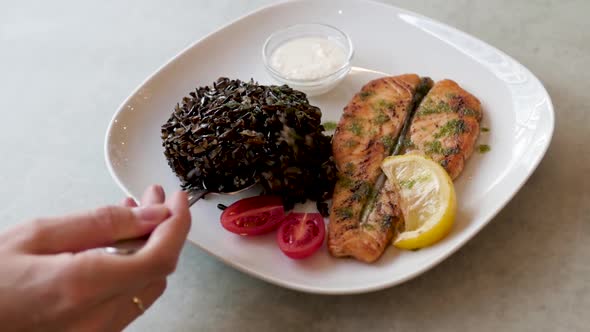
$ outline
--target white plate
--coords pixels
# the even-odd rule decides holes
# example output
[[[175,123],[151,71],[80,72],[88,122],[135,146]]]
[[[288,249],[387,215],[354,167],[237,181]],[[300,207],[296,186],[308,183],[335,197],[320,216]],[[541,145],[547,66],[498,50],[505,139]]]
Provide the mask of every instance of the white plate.
[[[189,240],[218,259],[242,271],[278,285],[306,292],[336,294],[367,292],[395,285],[421,274],[453,253],[485,226],[514,195],[538,165],[550,142],[554,125],[553,107],[549,95],[536,77],[523,66],[502,52],[473,37],[448,26],[409,11],[374,2],[357,0],[337,0],[319,1],[305,0],[282,3],[261,9],[223,28],[191,46],[170,61],[143,83],[121,106],[108,129],[105,146],[107,164],[115,180],[126,193],[137,198],[148,184],[161,183],[167,191],[178,190],[179,182],[169,168],[164,157],[160,137],[160,127],[168,118],[175,104],[196,87],[209,84],[221,76],[246,80],[252,77],[262,83],[272,83],[262,64],[261,48],[265,38],[274,31],[292,24],[307,22],[319,22],[336,26],[350,35],[355,46],[354,70],[336,90],[327,95],[310,99],[324,112],[324,120],[338,120],[343,107],[362,84],[382,72],[394,75],[413,72],[435,79],[451,78],[481,99],[484,110],[483,127],[490,127],[490,133],[482,133],[480,142],[491,145],[491,152],[484,154],[474,153],[456,184],[459,206],[456,224],[451,234],[440,243],[416,252],[403,252],[390,248],[376,264],[369,265],[352,260],[331,258],[325,248],[311,258],[303,261],[293,261],[284,256],[275,244],[273,235],[244,239],[225,231],[219,224],[220,211],[215,207],[218,202],[229,203],[240,197],[232,196],[213,196],[192,206],[193,224]]]

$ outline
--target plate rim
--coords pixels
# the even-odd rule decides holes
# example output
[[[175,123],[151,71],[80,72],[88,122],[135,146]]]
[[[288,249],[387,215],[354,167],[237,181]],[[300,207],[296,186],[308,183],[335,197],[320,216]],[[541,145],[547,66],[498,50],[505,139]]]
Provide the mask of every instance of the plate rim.
[[[551,97],[541,80],[524,65],[506,53],[485,41],[445,23],[407,9],[373,0],[348,0],[360,3],[364,2],[388,8],[393,8],[399,12],[403,12],[439,24],[455,33],[481,43],[514,63],[530,77],[535,80],[547,100],[547,107],[550,116],[546,119],[549,127],[547,131],[548,138],[541,151],[533,159],[527,174],[519,180],[515,190],[510,193],[498,207],[481,218],[484,222],[476,225],[471,236],[466,239],[460,239],[447,250],[435,256],[430,264],[422,265],[400,278],[384,282],[376,282],[366,286],[357,286],[350,288],[329,288],[312,286],[294,281],[285,281],[279,278],[270,276],[237,262],[229,260],[194,242],[188,238],[186,242],[196,247],[229,266],[251,276],[272,284],[289,289],[312,294],[335,295],[346,295],[373,292],[399,285],[420,275],[435,267],[452,255],[470,241],[497,216],[522,188],[535,171],[545,156],[552,141],[555,129],[555,111]],[[317,0],[282,0],[255,9],[235,19],[188,45],[161,65],[137,86],[119,106],[111,118],[107,127],[103,148],[106,166],[112,178],[125,195],[135,198],[114,170],[112,160],[109,153],[110,137],[117,117],[123,111],[125,106],[134,98],[143,87],[151,81],[167,67],[176,61],[186,52],[235,24],[251,16],[292,3],[317,3],[322,2]]]

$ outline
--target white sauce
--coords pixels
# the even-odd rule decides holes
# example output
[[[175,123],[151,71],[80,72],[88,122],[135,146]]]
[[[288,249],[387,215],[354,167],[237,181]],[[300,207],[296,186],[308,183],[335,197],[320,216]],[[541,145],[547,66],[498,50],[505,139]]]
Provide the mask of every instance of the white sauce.
[[[270,60],[270,66],[284,77],[288,79],[309,80],[313,80],[327,76],[335,72],[346,63],[346,54],[344,49],[341,45],[334,41],[326,38],[318,37],[304,37],[288,41],[278,47],[272,54]]]

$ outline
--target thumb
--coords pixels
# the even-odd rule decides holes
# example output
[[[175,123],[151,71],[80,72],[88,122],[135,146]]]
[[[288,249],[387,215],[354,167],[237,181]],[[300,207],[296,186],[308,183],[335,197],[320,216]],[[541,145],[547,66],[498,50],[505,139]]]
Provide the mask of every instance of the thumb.
[[[118,206],[108,206],[84,213],[68,216],[39,219],[24,225],[24,229],[20,229],[25,236],[22,242],[25,248],[35,253],[47,254],[65,252],[77,252],[109,244],[120,240],[138,237],[148,234],[159,224],[169,217],[171,211],[164,205],[152,205],[148,206],[131,208]]]

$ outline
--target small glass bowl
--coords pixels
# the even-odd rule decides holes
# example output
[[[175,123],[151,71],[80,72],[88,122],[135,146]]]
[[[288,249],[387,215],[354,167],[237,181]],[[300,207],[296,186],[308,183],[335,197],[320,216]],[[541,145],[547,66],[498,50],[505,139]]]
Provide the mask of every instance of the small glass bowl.
[[[294,89],[305,93],[309,96],[316,96],[328,92],[333,88],[349,73],[354,52],[352,41],[344,32],[330,25],[312,23],[310,24],[297,24],[275,32],[267,38],[263,46],[262,53],[264,64],[266,69],[273,78],[279,82],[288,85]],[[346,54],[346,61],[342,66],[331,73],[320,78],[307,80],[305,79],[289,79],[285,77],[271,66],[270,59],[275,50],[287,41],[302,37],[320,37],[329,39],[339,44],[344,50]]]

